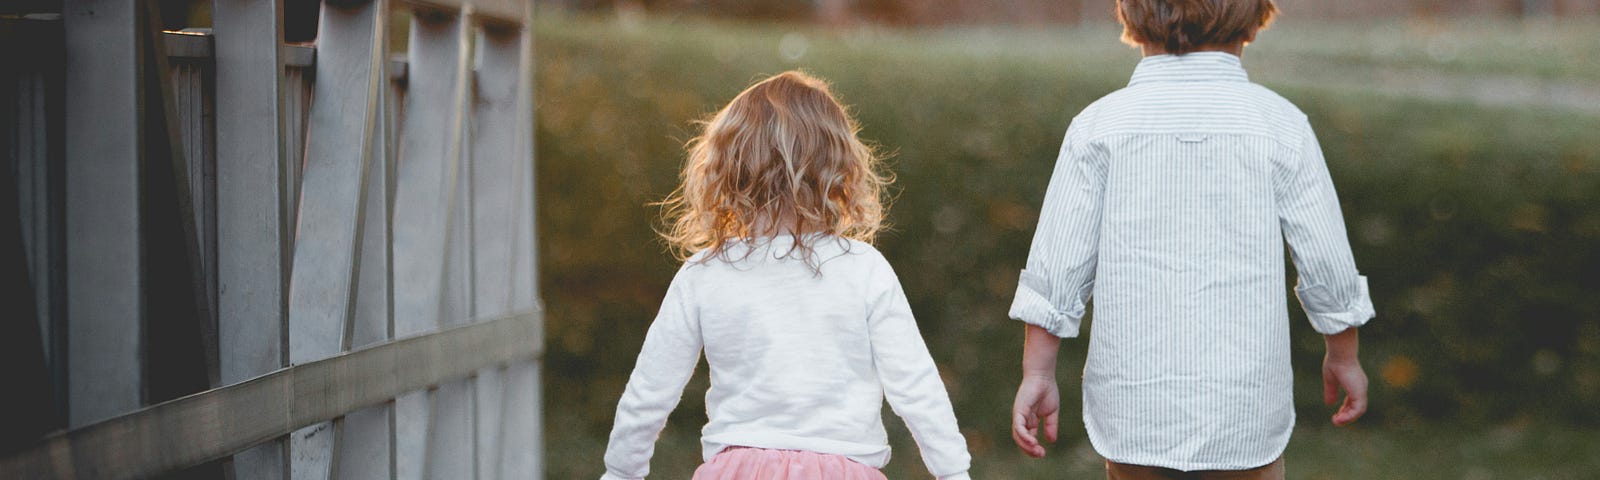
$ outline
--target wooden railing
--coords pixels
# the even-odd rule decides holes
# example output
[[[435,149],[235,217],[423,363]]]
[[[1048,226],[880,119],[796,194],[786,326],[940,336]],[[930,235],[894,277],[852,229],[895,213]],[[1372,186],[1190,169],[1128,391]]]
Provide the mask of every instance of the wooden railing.
[[[539,372],[542,337],[534,238],[532,5],[528,0],[450,1],[349,0],[323,2],[314,44],[284,43],[284,0],[214,0],[210,27],[163,32],[156,0],[66,0],[59,11],[24,11],[36,1],[0,9],[0,155],[7,163],[0,185],[19,187],[0,204],[0,265],[21,284],[0,294],[9,306],[0,346],[27,359],[8,384],[30,407],[4,413],[8,431],[0,448],[0,478],[141,478],[178,472],[236,478],[540,478]],[[404,42],[395,38],[394,26],[408,26]]]

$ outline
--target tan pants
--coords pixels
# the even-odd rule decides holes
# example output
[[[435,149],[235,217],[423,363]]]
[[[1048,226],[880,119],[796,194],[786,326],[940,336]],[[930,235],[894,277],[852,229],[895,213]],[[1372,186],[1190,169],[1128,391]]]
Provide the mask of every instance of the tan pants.
[[[1199,471],[1186,472],[1167,468],[1124,464],[1107,461],[1107,480],[1281,480],[1285,478],[1284,461],[1281,457],[1274,462],[1254,469],[1233,471],[1223,470]]]

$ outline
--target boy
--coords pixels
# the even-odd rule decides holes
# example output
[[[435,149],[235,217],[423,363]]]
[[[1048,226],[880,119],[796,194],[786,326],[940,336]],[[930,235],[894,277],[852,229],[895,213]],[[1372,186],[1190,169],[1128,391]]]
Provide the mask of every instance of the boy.
[[[1315,330],[1325,335],[1327,353],[1323,368],[1326,403],[1334,403],[1340,389],[1347,395],[1332,423],[1346,425],[1365,413],[1367,380],[1357,360],[1357,328],[1374,316],[1365,279],[1355,268],[1335,191],[1307,117],[1288,101],[1249,81],[1240,59],[1243,48],[1277,13],[1271,0],[1118,0],[1117,9],[1126,41],[1145,53],[1128,86],[1093,103],[1072,121],[1057,161],[1010,316],[1027,324],[1022,380],[1013,409],[1013,439],[1027,455],[1044,456],[1035,428],[1051,441],[1056,440],[1059,404],[1054,369],[1060,338],[1075,337],[1092,293],[1096,316],[1083,377],[1084,421],[1092,444],[1107,460],[1108,478],[1284,478],[1282,457],[1294,420],[1282,247],[1286,237],[1300,277],[1295,291]]]

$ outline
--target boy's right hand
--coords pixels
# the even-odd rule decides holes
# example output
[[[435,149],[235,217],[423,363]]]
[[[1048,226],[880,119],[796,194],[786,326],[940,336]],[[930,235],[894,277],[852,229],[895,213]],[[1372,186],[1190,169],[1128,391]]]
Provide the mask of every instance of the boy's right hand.
[[[1351,424],[1365,413],[1368,401],[1368,379],[1359,362],[1357,328],[1351,328],[1343,332],[1325,337],[1328,349],[1323,364],[1324,396],[1324,404],[1332,405],[1339,401],[1338,393],[1342,390],[1345,394],[1345,399],[1339,410],[1332,416],[1332,421],[1337,427]]]
[[[1038,439],[1037,431],[1042,431],[1044,437],[1051,442],[1055,442],[1058,434],[1059,396],[1058,388],[1054,376],[1034,375],[1024,375],[1014,402],[1012,430],[1014,441],[1025,454],[1037,458],[1045,457],[1045,449]]]

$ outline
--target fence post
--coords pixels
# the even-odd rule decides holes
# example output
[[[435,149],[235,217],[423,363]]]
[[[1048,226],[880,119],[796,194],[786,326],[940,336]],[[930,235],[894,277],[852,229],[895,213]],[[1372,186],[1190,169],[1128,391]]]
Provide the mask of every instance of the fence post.
[[[284,188],[289,167],[284,148],[284,63],[281,56],[283,11],[282,0],[215,0],[213,16],[215,67],[217,162],[217,256],[220,371],[221,383],[232,384],[270,372],[285,365],[283,332],[287,329],[287,288],[290,238]],[[282,440],[276,439],[233,456],[233,479],[282,479],[286,468]]]
[[[512,169],[517,182],[513,224],[511,300],[515,312],[543,308],[539,298],[536,224],[535,139],[535,75],[534,8],[527,4],[521,24],[521,44],[515,112],[517,129],[514,134],[517,147],[513,151],[516,163]],[[522,473],[521,478],[543,479],[543,432],[540,381],[541,358],[510,365],[506,371],[505,386],[506,393],[500,470],[503,478],[513,478],[513,474]],[[542,339],[543,317],[537,327]]]
[[[141,365],[144,307],[141,293],[140,184],[142,71],[140,66],[142,37],[138,31],[137,2],[75,0],[64,3],[66,58],[66,178],[68,381],[68,425],[76,428],[141,407],[143,384]]]
[[[41,131],[64,144],[54,195],[27,195],[61,213],[59,245],[5,245],[6,261],[60,258],[60,297],[63,374],[56,376],[68,430],[17,437],[22,449],[0,456],[0,478],[133,478],[170,474],[221,475],[214,461],[231,458],[231,478],[540,478],[538,376],[542,316],[536,294],[533,175],[532,4],[526,0],[415,0],[408,63],[388,59],[390,0],[323,1],[315,47],[284,44],[286,0],[213,0],[213,35],[203,31],[160,32],[156,0],[65,0],[60,23],[64,104],[54,114],[64,125],[0,123],[7,133]],[[5,217],[7,231],[41,228],[20,218]],[[39,273],[21,272],[22,286],[42,288]],[[4,112],[23,108],[0,102]]]
[[[458,211],[467,206],[456,200],[467,192],[457,187],[466,179],[461,175],[470,88],[472,14],[469,6],[456,14],[420,9],[413,16],[408,52],[408,92],[401,138],[403,157],[398,168],[394,217],[395,319],[397,336],[425,332],[464,318],[443,319],[445,313],[470,313],[470,305],[448,301],[445,292],[462,288],[461,275],[449,275],[465,266],[449,261],[452,244],[465,247],[470,240],[460,228]],[[438,478],[471,475],[471,380],[444,383],[434,392],[416,392],[396,398],[397,458],[398,478]]]
[[[513,312],[511,291],[515,265],[512,261],[518,198],[519,152],[518,96],[520,92],[521,29],[487,25],[478,36],[479,56],[470,163],[471,178],[473,309],[477,319],[498,317]],[[480,479],[498,479],[505,392],[501,367],[480,369],[477,379],[477,468]]]
[[[338,354],[348,345],[356,305],[355,296],[360,255],[373,140],[377,134],[381,99],[388,88],[387,63],[384,53],[387,42],[387,0],[379,0],[351,5],[323,4],[317,42],[317,71],[311,112],[289,294],[289,318],[290,364],[298,364]],[[291,476],[297,479],[330,477],[339,421],[305,427],[290,435]]]

